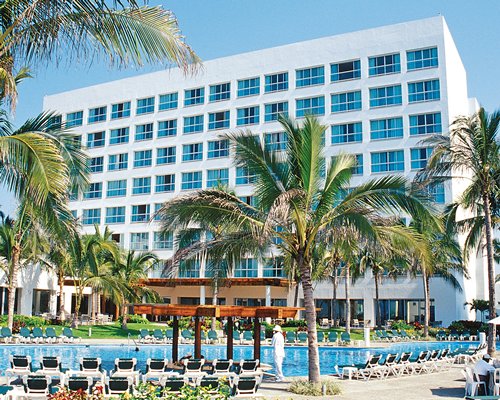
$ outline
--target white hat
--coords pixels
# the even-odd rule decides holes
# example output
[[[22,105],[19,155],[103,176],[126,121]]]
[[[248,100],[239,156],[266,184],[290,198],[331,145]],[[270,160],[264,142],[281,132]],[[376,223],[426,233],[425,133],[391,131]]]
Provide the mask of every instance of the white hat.
[[[281,326],[277,325],[275,325],[275,327],[273,329],[274,332],[282,332]]]
[[[491,358],[492,357],[488,354],[484,354],[483,356],[483,360],[490,360]]]

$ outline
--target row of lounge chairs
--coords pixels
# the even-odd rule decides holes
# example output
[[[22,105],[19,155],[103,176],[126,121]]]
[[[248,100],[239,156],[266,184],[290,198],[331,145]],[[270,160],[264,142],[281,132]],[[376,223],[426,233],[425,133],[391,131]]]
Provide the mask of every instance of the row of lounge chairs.
[[[375,330],[372,338],[375,341],[407,341],[411,340],[418,339],[415,335],[409,335],[403,328],[399,331],[392,329],[394,330]]]
[[[441,341],[445,340],[454,341],[454,340],[459,341],[457,340],[466,341],[471,340],[476,338],[477,340],[477,336],[471,335],[469,331],[465,331],[461,333],[459,333],[455,330],[451,330],[449,334],[444,331],[445,330],[440,330],[436,335],[436,340],[440,340]]]
[[[112,395],[121,394],[127,392],[131,393],[139,382],[141,377],[143,382],[154,381],[164,390],[171,392],[177,392],[185,385],[212,387],[210,390],[217,391],[221,380],[227,380],[235,395],[254,394],[262,380],[263,373],[259,366],[259,360],[242,360],[235,366],[232,360],[214,360],[207,370],[204,359],[183,359],[183,369],[175,370],[169,367],[168,359],[148,359],[145,371],[140,371],[137,367],[137,360],[133,358],[120,358],[115,360],[115,368],[107,374],[102,368],[101,358],[80,358],[80,370],[69,370],[62,368],[60,357],[42,357],[39,370],[32,367],[31,356],[15,355],[10,357],[11,367],[5,371],[11,382],[22,377],[26,393],[33,394],[48,394],[53,377],[58,378],[60,387],[65,385],[71,390],[81,389],[89,393],[93,385],[100,385],[104,387],[106,394]]]
[[[13,334],[9,327],[2,327],[0,330],[0,341],[7,343],[33,343],[37,344],[44,343],[55,343],[59,342],[64,343],[71,343],[82,340],[81,338],[74,335],[72,329],[68,327],[64,327],[63,330],[62,335],[57,335],[55,329],[52,327],[47,327],[44,332],[42,328],[38,327],[34,327],[31,331],[28,327],[21,327],[19,333],[20,334]]]
[[[416,355],[411,352],[396,353],[396,354],[389,353],[384,357],[380,354],[375,354],[370,356],[365,363],[339,366],[335,366],[337,376],[344,376],[347,374],[351,377],[367,380],[373,378],[384,379],[392,376],[397,377],[416,374],[436,372],[449,367],[454,363],[473,362],[480,358],[486,350],[486,345],[481,345],[475,348],[461,348],[451,351],[447,348],[439,350],[425,350]]]
[[[322,331],[317,331],[317,340],[320,345],[347,345],[351,344],[351,338],[349,332],[343,332],[339,335],[338,331],[331,331],[327,334]],[[306,345],[308,340],[307,332],[302,331],[298,332],[286,331],[285,344],[302,344]]]

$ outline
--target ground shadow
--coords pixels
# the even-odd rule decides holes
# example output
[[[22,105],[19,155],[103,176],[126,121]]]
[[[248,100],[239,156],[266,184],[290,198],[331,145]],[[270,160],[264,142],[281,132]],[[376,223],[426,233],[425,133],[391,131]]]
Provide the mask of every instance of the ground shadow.
[[[453,398],[459,398],[463,399],[464,395],[464,389],[462,388],[439,388],[435,389],[431,389],[432,395],[436,397]]]

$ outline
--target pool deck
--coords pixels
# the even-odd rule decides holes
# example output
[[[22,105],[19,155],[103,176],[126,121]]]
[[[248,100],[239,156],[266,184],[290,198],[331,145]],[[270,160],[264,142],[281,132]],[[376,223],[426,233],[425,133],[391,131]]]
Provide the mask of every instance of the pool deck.
[[[339,383],[342,393],[340,396],[329,396],[317,397],[323,399],[348,400],[357,400],[365,398],[372,400],[389,400],[398,399],[403,400],[438,399],[455,399],[459,398],[463,399],[464,393],[464,380],[461,372],[462,366],[457,365],[448,371],[397,378],[391,378],[383,380],[357,381],[342,380],[332,377],[327,378],[332,379]],[[258,392],[260,396],[271,399],[308,399],[312,398],[308,396],[301,396],[292,394],[286,390],[288,383],[282,383],[263,382]]]

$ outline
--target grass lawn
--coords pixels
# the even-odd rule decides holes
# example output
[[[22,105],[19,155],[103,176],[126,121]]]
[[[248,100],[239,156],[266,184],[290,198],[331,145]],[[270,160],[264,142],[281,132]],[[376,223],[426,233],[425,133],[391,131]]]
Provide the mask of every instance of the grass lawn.
[[[364,340],[364,334],[362,330],[356,329],[351,329],[351,340]],[[319,331],[325,332],[325,336],[329,331],[334,331],[338,332],[339,338],[341,333],[345,331],[345,329],[343,328],[335,328],[327,329],[317,328],[318,332]],[[283,331],[295,331],[298,329],[295,327],[282,327]]]
[[[160,326],[157,324],[150,324],[128,323],[128,330],[123,330],[118,322],[110,325],[84,325],[72,330],[74,335],[82,338],[83,339],[127,339],[129,333],[133,339],[137,339],[140,329],[148,329],[151,331],[158,328],[165,329],[167,325]],[[62,334],[63,327],[59,325],[51,325],[56,331],[58,335]],[[91,337],[88,336],[89,328],[91,328]]]

